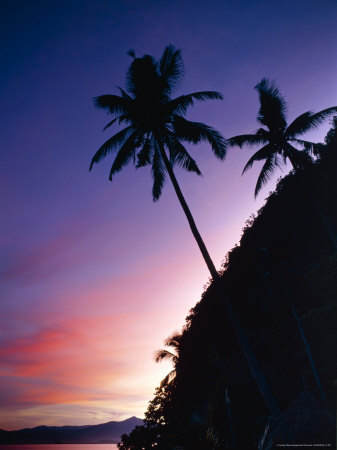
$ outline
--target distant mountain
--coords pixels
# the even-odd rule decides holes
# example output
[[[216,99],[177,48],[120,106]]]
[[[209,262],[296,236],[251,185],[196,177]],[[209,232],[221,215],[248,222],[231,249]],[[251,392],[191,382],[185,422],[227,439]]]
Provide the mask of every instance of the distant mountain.
[[[120,436],[125,433],[130,433],[135,426],[144,424],[142,420],[136,417],[132,417],[121,422],[113,421],[98,425],[76,426],[64,426],[60,427],[46,426],[40,426],[29,429],[27,428],[19,430],[11,431],[0,430],[0,444],[38,444],[61,443],[115,443],[120,440]]]

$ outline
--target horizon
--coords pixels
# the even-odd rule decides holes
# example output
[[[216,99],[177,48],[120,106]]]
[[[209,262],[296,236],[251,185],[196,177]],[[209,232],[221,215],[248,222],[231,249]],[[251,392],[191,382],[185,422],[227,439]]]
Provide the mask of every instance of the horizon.
[[[98,425],[102,425],[113,422],[118,423],[125,422],[131,419],[136,419],[143,420],[138,417],[134,416],[129,417],[129,418],[117,421],[118,420],[112,420],[107,422],[96,424],[73,425],[46,425],[42,423],[42,424],[29,428],[24,428],[9,430],[5,430],[1,427],[0,429],[4,431],[19,431],[23,429],[33,429],[43,427],[54,427],[58,428],[69,427],[84,427],[88,426],[89,427]]]
[[[93,107],[92,98],[107,93],[116,94],[118,86],[124,86],[126,72],[132,59],[125,53],[135,46],[136,56],[150,54],[158,58],[170,42],[181,50],[186,74],[175,95],[203,90],[215,90],[223,93],[225,100],[205,102],[190,109],[187,118],[207,123],[228,137],[257,130],[258,95],[253,87],[264,77],[276,80],[289,106],[288,122],[307,110],[318,111],[336,104],[336,63],[333,59],[336,28],[337,5],[330,0],[287,2],[214,1],[209,4],[173,1],[164,5],[150,2],[91,0],[47,4],[40,0],[31,5],[21,0],[4,2],[1,28],[4,66],[1,87],[3,107],[3,163],[1,167],[2,199],[1,250],[2,314],[0,320],[0,429],[34,428],[44,419],[46,426],[82,426],[90,419],[93,425],[133,417],[142,418],[155,389],[171,368],[170,362],[154,363],[154,352],[163,346],[166,338],[182,328],[189,311],[200,299],[209,275],[169,181],[165,184],[160,202],[152,203],[150,170],[127,167],[110,182],[108,176],[112,158],[107,158],[88,172],[90,160],[97,149],[118,127],[102,132],[110,117]],[[290,167],[279,170],[255,200],[253,192],[260,166],[256,165],[241,178],[241,172],[253,151],[249,149],[229,149],[225,162],[218,162],[206,143],[189,147],[204,176],[198,177],[175,168],[177,178],[216,266],[219,270],[228,251],[238,243],[246,221],[264,204],[264,199]],[[320,143],[329,128],[329,122],[307,137]]]

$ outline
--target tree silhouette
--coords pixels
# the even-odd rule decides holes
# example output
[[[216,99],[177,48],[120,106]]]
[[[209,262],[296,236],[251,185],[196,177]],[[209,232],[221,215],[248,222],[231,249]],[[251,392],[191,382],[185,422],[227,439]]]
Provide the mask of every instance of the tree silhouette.
[[[191,230],[214,281],[218,282],[220,277],[202,239],[173,171],[173,167],[176,163],[186,170],[200,174],[199,168],[184,146],[184,142],[196,144],[202,141],[208,141],[216,157],[224,159],[226,152],[226,141],[218,132],[209,126],[199,122],[193,122],[184,118],[188,107],[193,105],[195,100],[202,101],[223,98],[220,93],[212,91],[203,91],[180,96],[172,100],[171,94],[181,81],[183,74],[183,63],[180,51],[169,45],[165,49],[159,62],[149,55],[145,55],[141,58],[136,58],[133,51],[128,52],[134,59],[128,70],[126,80],[126,91],[119,87],[120,95],[102,95],[94,99],[95,106],[106,111],[114,116],[105,129],[118,121],[119,125],[125,122],[127,126],[107,140],[97,151],[92,159],[89,170],[109,153],[120,146],[111,168],[109,179],[132,161],[137,168],[150,165],[152,169],[153,185],[152,193],[154,202],[160,198],[167,172],[190,226]],[[270,411],[275,415],[279,414],[279,410],[256,360],[245,333],[224,289],[218,286],[218,299],[228,316],[248,363],[253,376]]]
[[[328,131],[326,135],[324,140],[325,144],[317,144],[313,149],[313,154],[319,157],[321,164],[323,161],[323,166],[333,164],[337,158],[337,154],[336,150],[337,146],[337,116],[334,116],[331,121],[332,128]],[[326,173],[324,173],[324,174],[326,178]]]
[[[189,121],[184,118],[188,107],[193,105],[195,100],[200,101],[223,98],[219,92],[209,91],[197,92],[171,99],[171,94],[181,81],[183,74],[183,63],[180,51],[169,45],[165,49],[159,62],[149,55],[134,59],[128,70],[126,80],[126,88],[127,92],[120,88],[120,95],[102,95],[94,99],[95,106],[103,109],[116,117],[106,125],[105,130],[117,121],[121,124],[126,123],[126,127],[107,140],[97,151],[91,161],[90,169],[116,147],[120,147],[111,168],[109,178],[118,172],[128,163],[133,162],[137,168],[150,165],[152,169],[153,185],[152,193],[154,202],[158,200],[161,194],[167,172],[186,216],[193,234],[209,269],[214,277],[216,270],[185,200],[173,171],[173,166],[177,164],[186,170],[201,175],[200,170],[195,161],[189,154],[184,146],[185,142],[196,144],[202,141],[208,141],[216,157],[223,159],[226,154],[226,144],[222,135],[209,126],[202,123]]]
[[[337,142],[337,116],[334,116],[331,121],[332,127],[328,132],[325,138],[325,143],[329,150],[330,149],[335,149],[336,152]]]
[[[227,141],[230,146],[239,146],[241,149],[244,145],[253,146],[262,145],[261,149],[254,153],[245,166],[242,173],[245,173],[257,161],[265,161],[257,181],[255,192],[255,197],[269,179],[276,168],[280,166],[282,159],[284,164],[288,158],[294,170],[296,171],[304,167],[311,162],[310,152],[313,152],[317,144],[297,138],[305,133],[316,128],[325,120],[337,112],[337,107],[331,107],[316,113],[308,111],[300,115],[289,126],[286,121],[287,113],[287,105],[278,88],[275,82],[264,78],[255,87],[259,94],[260,106],[257,119],[265,128],[260,128],[255,132],[251,134],[246,134],[233,137]],[[304,149],[300,150],[292,144],[299,144]]]
[[[319,151],[319,144],[297,138],[305,133],[318,127],[323,121],[337,113],[337,106],[331,107],[316,113],[308,111],[300,115],[288,126],[286,121],[287,105],[275,82],[265,78],[254,87],[259,92],[260,105],[257,120],[268,129],[260,128],[254,133],[236,136],[228,139],[227,143],[231,146],[240,146],[247,145],[252,146],[263,145],[248,161],[243,170],[244,174],[257,161],[265,161],[258,178],[255,190],[255,197],[270,178],[276,168],[280,166],[282,158],[284,163],[289,160],[295,172],[299,171],[311,165],[312,161],[310,153],[314,154]],[[307,180],[303,189],[311,193],[311,202],[327,234],[335,249],[337,249],[337,238],[334,228],[321,206],[311,185],[311,180]],[[302,151],[292,145],[297,144],[302,146]]]
[[[172,362],[174,367],[164,378],[161,383],[163,385],[168,384],[175,378],[176,374],[176,365],[178,361],[179,355],[179,348],[181,340],[181,334],[174,334],[174,335],[165,340],[165,346],[170,347],[174,350],[172,351],[168,350],[164,348],[157,351],[155,355],[155,360],[157,363],[164,360],[168,360]]]

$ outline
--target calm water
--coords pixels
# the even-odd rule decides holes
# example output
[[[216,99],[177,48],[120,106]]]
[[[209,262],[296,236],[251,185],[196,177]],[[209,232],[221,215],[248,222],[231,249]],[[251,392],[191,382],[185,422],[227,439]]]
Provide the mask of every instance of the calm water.
[[[33,444],[25,445],[0,445],[0,450],[116,450],[118,445],[112,444],[45,444],[31,445]]]

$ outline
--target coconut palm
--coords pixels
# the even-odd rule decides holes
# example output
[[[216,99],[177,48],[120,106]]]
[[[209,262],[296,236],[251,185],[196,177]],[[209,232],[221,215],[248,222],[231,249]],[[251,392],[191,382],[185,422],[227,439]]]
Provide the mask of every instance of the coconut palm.
[[[171,347],[173,351],[164,348],[157,351],[155,355],[155,360],[157,363],[167,359],[173,363],[173,369],[169,372],[167,376],[165,376],[160,385],[166,385],[173,381],[176,375],[176,366],[178,361],[179,355],[179,348],[182,336],[179,334],[174,334],[174,335],[165,340],[165,346]]]
[[[306,167],[312,162],[311,154],[318,153],[318,144],[298,138],[305,133],[318,127],[323,121],[337,113],[337,106],[331,107],[316,113],[308,111],[300,115],[289,126],[286,121],[287,111],[287,105],[275,82],[265,78],[254,87],[259,92],[260,106],[257,119],[265,128],[259,128],[255,133],[236,136],[226,140],[229,146],[262,146],[248,161],[243,170],[244,174],[257,161],[265,161],[258,178],[255,190],[255,197],[270,178],[276,168],[280,167],[281,159],[285,163],[289,159],[295,173]],[[303,190],[310,194],[311,202],[333,246],[337,250],[337,238],[336,233],[329,219],[323,210],[311,186],[310,179]],[[299,149],[293,145],[300,145],[303,149]]]
[[[228,139],[227,143],[231,146],[239,146],[241,149],[244,145],[251,146],[262,146],[248,161],[243,170],[244,174],[257,161],[265,161],[258,178],[255,190],[255,197],[263,186],[269,179],[277,167],[288,159],[296,172],[312,161],[310,154],[315,151],[317,144],[298,138],[309,131],[315,129],[327,119],[333,116],[337,111],[337,106],[328,108],[316,113],[308,111],[300,115],[289,125],[287,125],[287,106],[285,101],[280,92],[276,82],[263,78],[261,82],[254,87],[259,92],[260,106],[257,119],[264,128],[260,128],[253,133],[236,136]],[[293,145],[300,145],[302,149],[299,149]]]
[[[195,101],[222,99],[222,94],[212,91],[202,91],[180,96],[176,98],[171,97],[174,90],[179,84],[183,75],[183,63],[180,51],[169,45],[165,49],[159,62],[149,55],[145,55],[141,58],[136,58],[133,51],[128,52],[134,59],[128,70],[126,80],[126,90],[119,88],[120,95],[102,95],[94,99],[95,106],[114,116],[112,120],[106,125],[105,130],[116,122],[127,126],[107,140],[97,151],[92,159],[89,170],[97,163],[114,150],[119,148],[110,170],[109,180],[131,161],[137,167],[151,166],[153,181],[152,195],[154,201],[159,200],[166,176],[168,174],[206,264],[214,281],[218,284],[220,277],[197,228],[195,222],[172,169],[176,163],[186,170],[201,175],[200,170],[195,161],[186,150],[184,143],[196,144],[207,140],[217,158],[224,159],[226,152],[226,141],[218,132],[206,124],[190,121],[184,118],[189,106],[193,105]],[[257,382],[261,393],[268,407],[273,414],[278,414],[279,410],[255,358],[246,336],[227,295],[219,289],[219,301],[227,314],[246,357],[252,373]]]
[[[193,105],[195,101],[202,101],[223,98],[220,93],[212,91],[195,92],[172,99],[171,94],[181,81],[183,74],[183,64],[180,50],[176,50],[173,46],[169,45],[165,49],[161,58],[158,63],[151,55],[146,55],[141,58],[135,58],[134,52],[129,52],[134,59],[127,73],[126,91],[119,87],[120,95],[102,95],[94,99],[95,106],[102,109],[116,117],[106,125],[105,130],[117,121],[127,126],[107,140],[97,151],[91,161],[90,169],[108,154],[118,147],[120,148],[112,164],[109,179],[130,162],[134,162],[137,168],[150,165],[152,170],[153,184],[152,194],[154,202],[158,200],[162,192],[166,174],[168,174],[192,231],[213,278],[217,272],[193,219],[192,215],[185,200],[173,171],[173,166],[177,164],[187,171],[202,175],[196,162],[190,155],[184,146],[185,142],[196,144],[203,141],[208,141],[216,157],[224,159],[226,152],[226,144],[222,135],[206,124],[190,121],[184,118],[188,107]]]

